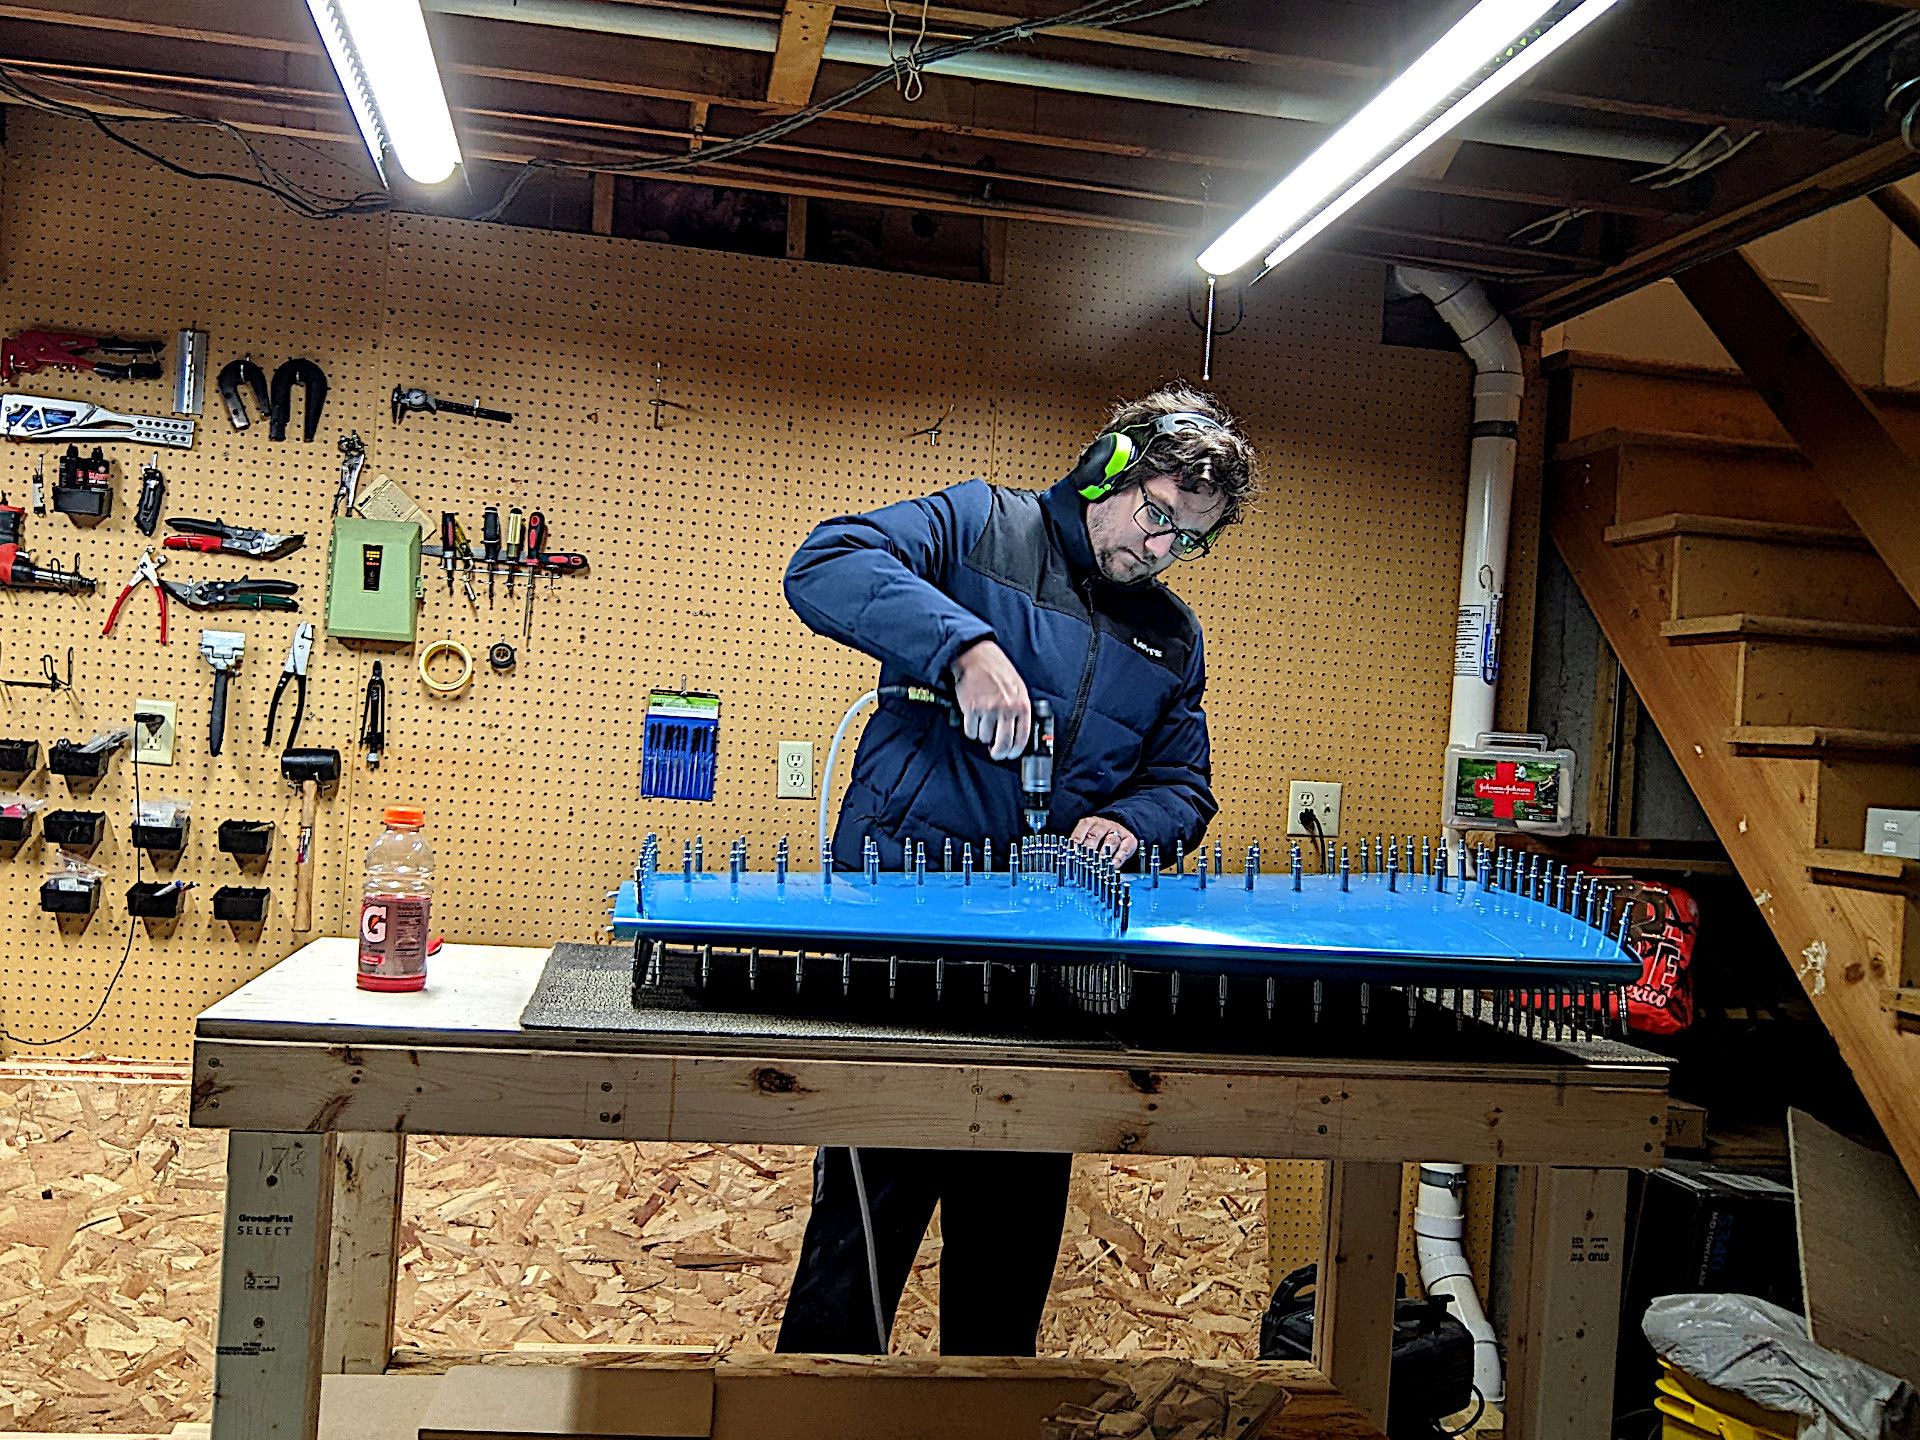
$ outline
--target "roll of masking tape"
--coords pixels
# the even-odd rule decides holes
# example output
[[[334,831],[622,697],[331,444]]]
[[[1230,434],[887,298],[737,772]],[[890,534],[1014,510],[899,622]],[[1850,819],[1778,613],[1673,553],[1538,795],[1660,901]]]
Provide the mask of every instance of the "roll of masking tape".
[[[420,653],[417,664],[418,674],[423,685],[434,695],[452,695],[464,689],[472,680],[475,668],[473,655],[467,647],[452,639],[441,639],[431,643]],[[462,667],[457,677],[450,682],[437,680],[430,674],[429,666],[441,653],[452,653],[458,656]]]

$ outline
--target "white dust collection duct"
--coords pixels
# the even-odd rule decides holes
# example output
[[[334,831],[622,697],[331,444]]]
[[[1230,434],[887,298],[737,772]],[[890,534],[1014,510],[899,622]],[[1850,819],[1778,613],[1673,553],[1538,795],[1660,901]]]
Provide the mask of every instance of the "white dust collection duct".
[[[1339,89],[1324,93],[1210,77],[1118,68],[1035,56],[1000,47],[945,58],[926,65],[927,72],[1034,88],[1326,124],[1347,120],[1356,103],[1353,94]],[[696,44],[773,54],[780,28],[776,20],[667,8],[624,0],[423,0],[423,9],[433,13]],[[1698,141],[1695,133],[1645,123],[1626,126],[1483,114],[1463,124],[1456,133],[1462,138],[1512,147],[1662,166],[1671,164]],[[885,36],[840,25],[828,31],[823,54],[828,61],[879,68],[892,64]]]
[[[1467,502],[1459,590],[1449,744],[1474,745],[1479,735],[1493,730],[1499,663],[1499,630],[1524,378],[1520,352],[1508,322],[1494,309],[1479,283],[1457,275],[1399,266],[1393,273],[1402,288],[1428,298],[1459,339],[1476,370]],[[1416,1251],[1423,1285],[1430,1294],[1446,1294],[1474,1339],[1474,1384],[1488,1401],[1503,1399],[1504,1385],[1496,1339],[1479,1301],[1463,1246],[1465,1166],[1454,1164],[1422,1164],[1415,1220]]]
[[[1494,730],[1494,708],[1500,662],[1500,635],[1518,428],[1524,388],[1520,351],[1507,321],[1495,311],[1479,283],[1461,276],[1401,266],[1393,272],[1403,288],[1427,297],[1457,336],[1476,369],[1467,502],[1458,602],[1454,672],[1448,744],[1474,746],[1480,735]]]

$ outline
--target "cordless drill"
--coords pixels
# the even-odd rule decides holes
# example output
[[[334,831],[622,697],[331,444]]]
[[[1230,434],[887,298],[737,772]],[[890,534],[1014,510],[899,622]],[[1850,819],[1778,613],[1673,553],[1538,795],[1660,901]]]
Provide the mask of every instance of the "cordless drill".
[[[1026,747],[1019,761],[1024,820],[1029,830],[1036,834],[1044,832],[1050,819],[1054,777],[1055,739],[1054,715],[1049,701],[1034,696],[1031,700],[1031,728]],[[884,686],[878,693],[883,697],[897,697],[918,703],[940,705],[946,712],[951,724],[958,726],[962,720],[960,705],[950,693],[927,686]]]
[[[1020,760],[1020,772],[1024,818],[1030,833],[1044,833],[1049,822],[1054,779],[1055,735],[1053,714],[1050,702],[1037,697],[1032,700],[1032,725],[1026,749]]]

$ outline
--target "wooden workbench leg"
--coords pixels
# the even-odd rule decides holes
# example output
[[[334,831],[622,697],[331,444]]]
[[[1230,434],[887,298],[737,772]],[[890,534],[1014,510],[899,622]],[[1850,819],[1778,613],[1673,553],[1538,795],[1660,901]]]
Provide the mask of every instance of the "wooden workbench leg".
[[[1513,1440],[1607,1440],[1611,1426],[1626,1217],[1627,1176],[1625,1171],[1536,1167],[1521,1168],[1516,1205],[1516,1250],[1508,1349],[1506,1427]]]
[[[229,1134],[212,1420],[212,1440],[314,1440],[317,1431],[334,1145],[333,1135],[235,1131]]]
[[[322,1367],[324,1373],[384,1374],[391,1354],[406,1141],[403,1133],[339,1133],[332,1172],[331,1225]]]
[[[1322,1249],[1317,1274],[1314,1344],[1314,1362],[1344,1398],[1381,1430],[1386,1425],[1402,1189],[1402,1166],[1396,1162],[1335,1161],[1327,1165]]]

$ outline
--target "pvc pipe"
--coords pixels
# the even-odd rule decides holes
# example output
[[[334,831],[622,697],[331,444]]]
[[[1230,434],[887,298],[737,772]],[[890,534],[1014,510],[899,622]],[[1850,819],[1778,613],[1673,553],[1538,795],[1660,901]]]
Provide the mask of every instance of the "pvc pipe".
[[[1348,86],[1324,91],[1281,89],[1213,77],[1117,68],[1020,54],[999,47],[950,57],[925,66],[930,72],[1041,89],[1326,124],[1348,119],[1357,100]],[[778,21],[703,12],[681,11],[625,0],[424,0],[424,9],[442,14],[707,45],[772,54],[778,44]],[[1654,166],[1668,165],[1696,144],[1696,137],[1671,127],[1640,124],[1631,127],[1484,115],[1466,121],[1456,133],[1463,138],[1525,149],[1597,157]],[[893,63],[883,36],[838,26],[829,30],[823,53],[825,60],[879,68]]]
[[[1504,1397],[1504,1383],[1497,1341],[1480,1304],[1463,1246],[1465,1169],[1464,1165],[1422,1164],[1415,1219],[1416,1251],[1422,1282],[1429,1295],[1451,1296],[1453,1312],[1464,1324],[1474,1341],[1474,1384],[1486,1401],[1499,1403]]]
[[[1508,322],[1495,310],[1479,283],[1453,274],[1397,266],[1394,279],[1407,291],[1427,297],[1454,332],[1476,369],[1467,501],[1459,587],[1449,744],[1471,745],[1493,728],[1500,655],[1500,629],[1519,419],[1525,384],[1520,351]],[[1474,1384],[1488,1402],[1503,1399],[1504,1385],[1497,1341],[1478,1298],[1463,1247],[1465,1166],[1454,1164],[1422,1164],[1415,1223],[1416,1253],[1427,1293],[1452,1296],[1453,1309],[1474,1339]]]
[[[1494,709],[1501,659],[1502,608],[1520,413],[1525,384],[1520,353],[1509,324],[1495,311],[1480,284],[1463,277],[1411,267],[1398,267],[1394,274],[1403,288],[1429,298],[1456,334],[1476,369],[1466,517],[1456,615],[1456,642],[1448,744],[1470,746],[1494,727]]]

